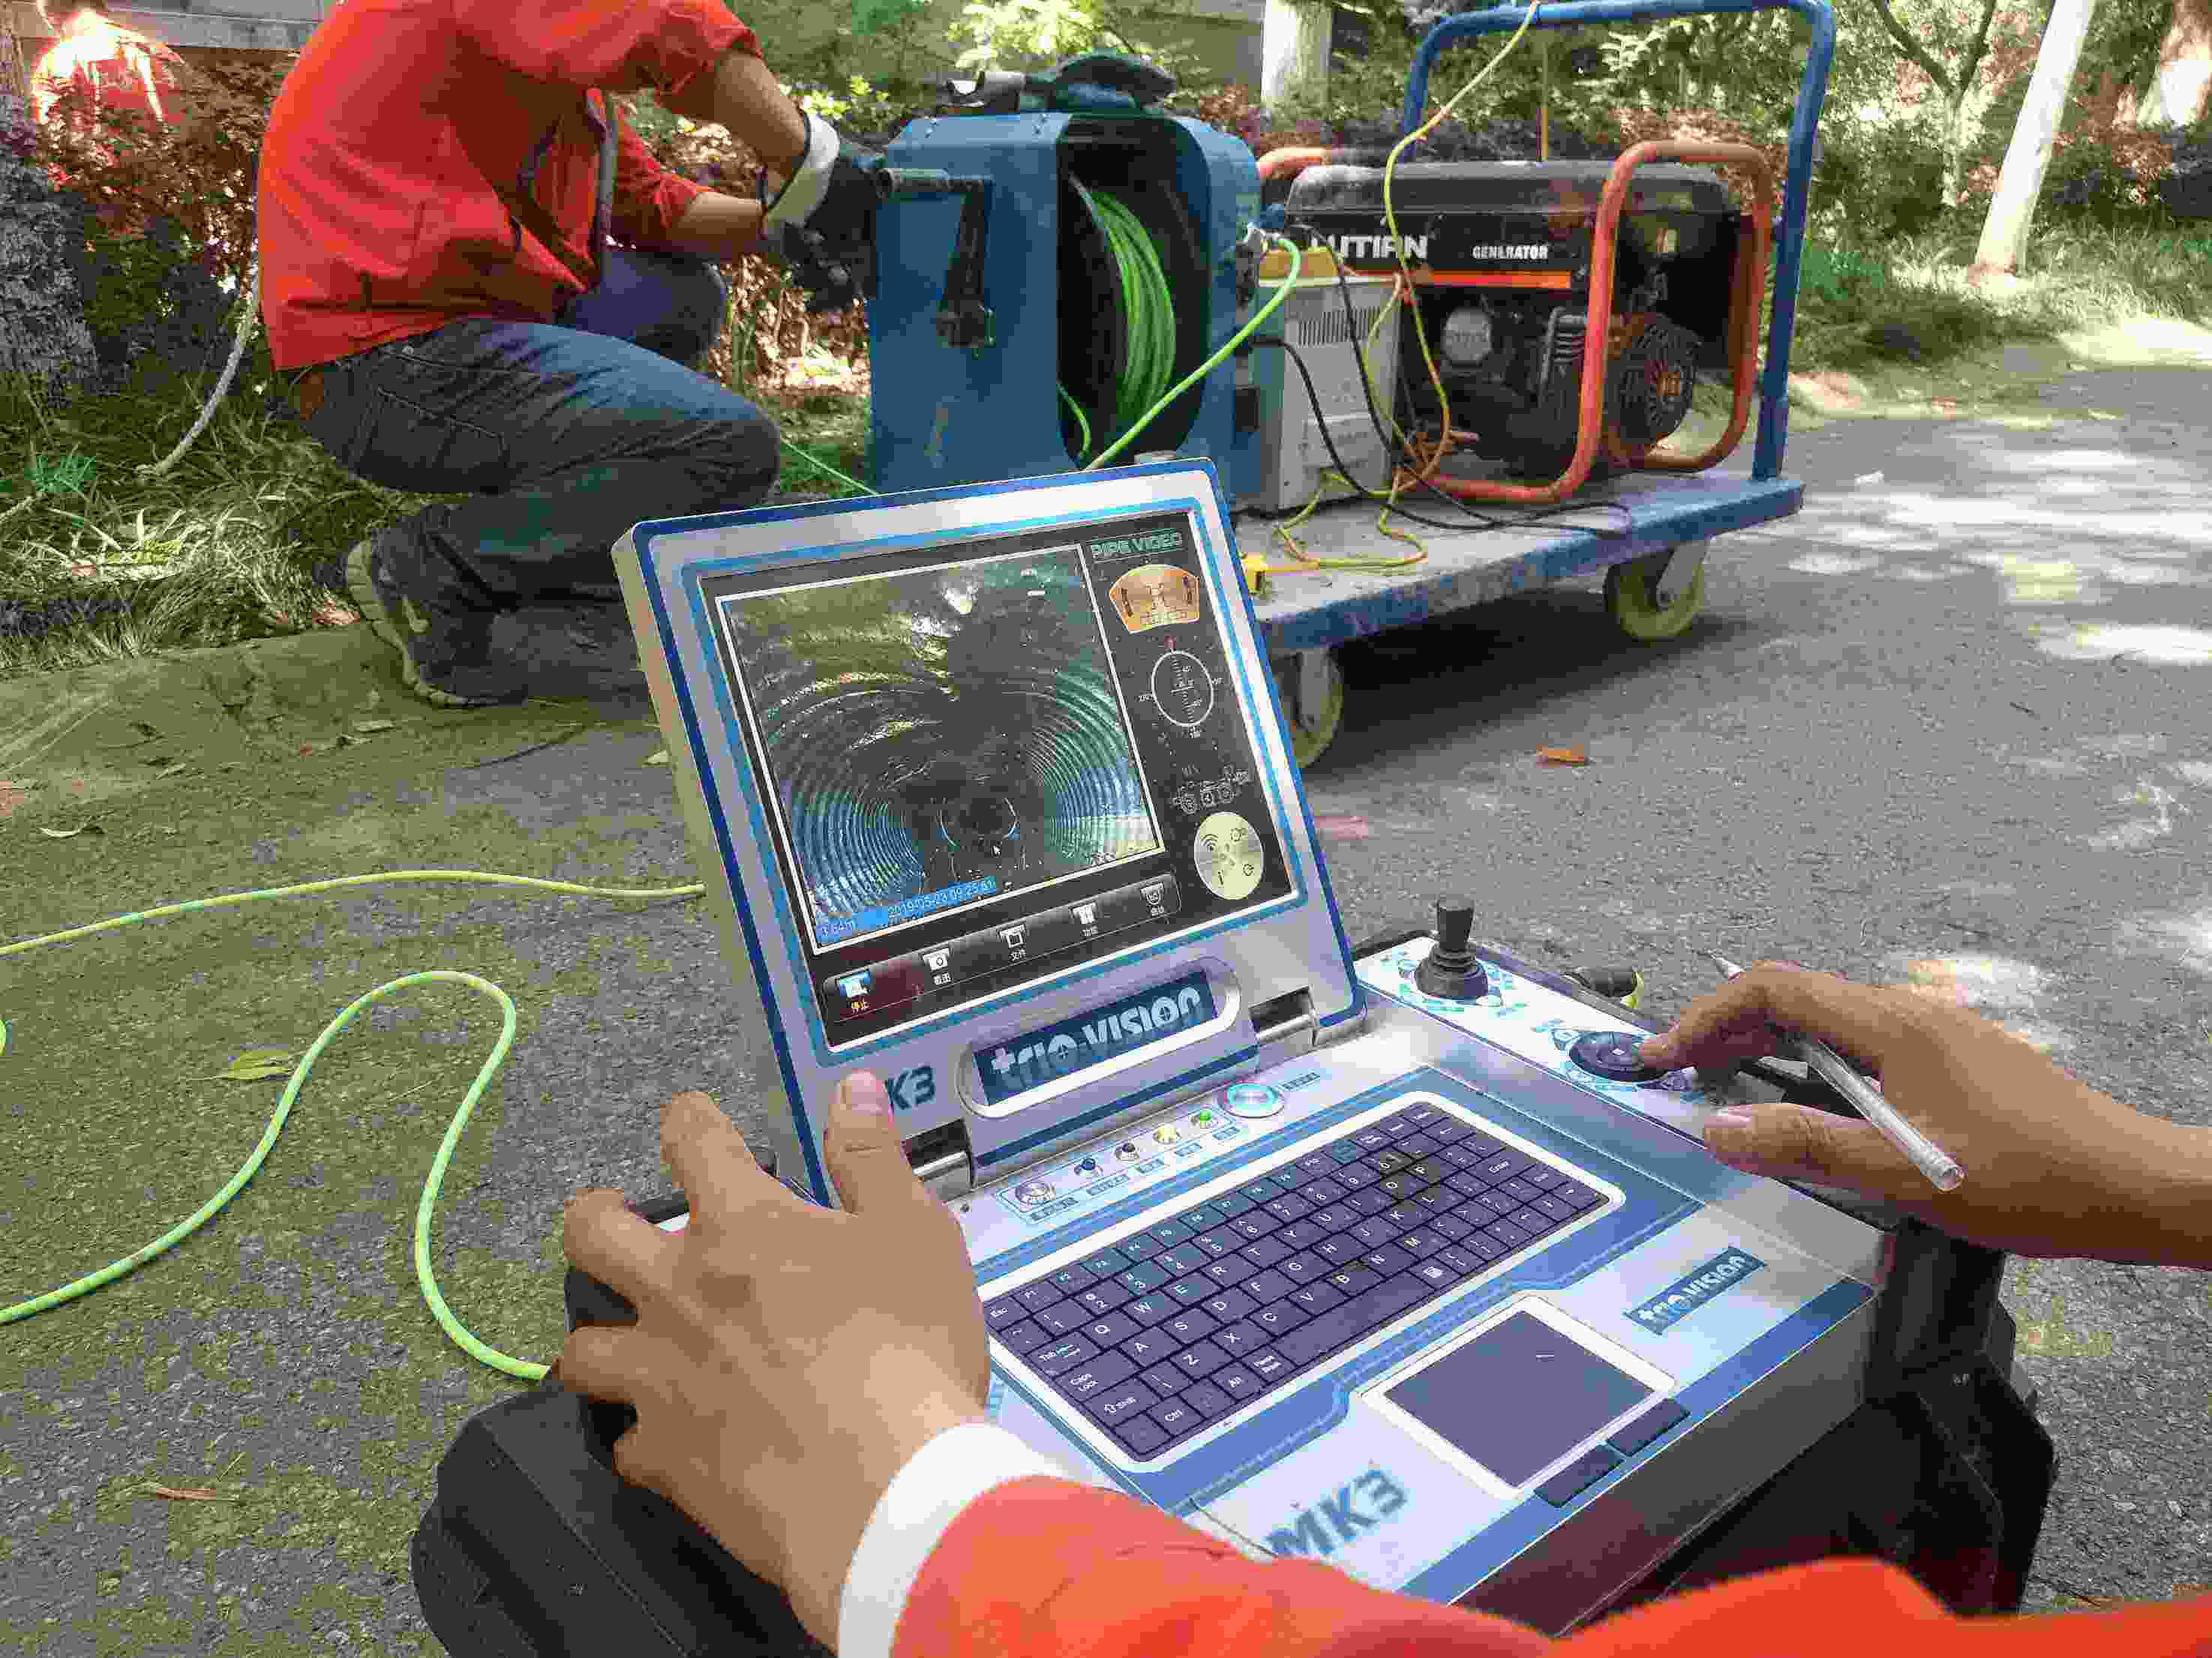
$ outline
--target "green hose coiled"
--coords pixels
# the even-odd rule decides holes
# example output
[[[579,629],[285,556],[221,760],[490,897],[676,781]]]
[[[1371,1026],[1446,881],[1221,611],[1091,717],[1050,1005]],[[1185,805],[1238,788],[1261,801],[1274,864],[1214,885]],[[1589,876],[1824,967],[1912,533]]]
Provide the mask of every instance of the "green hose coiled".
[[[1134,212],[1118,198],[1077,183],[1073,186],[1105,241],[1119,276],[1128,333],[1127,357],[1114,390],[1113,431],[1126,435],[1157,408],[1167,392],[1173,373],[1176,341],[1176,319],[1172,294],[1155,244]],[[1091,434],[1078,410],[1084,450],[1091,447]],[[1062,387],[1061,396],[1073,408],[1075,404]]]

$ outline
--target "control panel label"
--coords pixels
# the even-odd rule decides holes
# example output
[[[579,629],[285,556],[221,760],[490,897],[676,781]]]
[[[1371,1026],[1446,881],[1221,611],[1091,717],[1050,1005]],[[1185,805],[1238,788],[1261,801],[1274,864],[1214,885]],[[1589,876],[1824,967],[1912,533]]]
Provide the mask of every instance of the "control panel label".
[[[1198,577],[1188,568],[1152,562],[1122,574],[1107,591],[1113,610],[1133,635],[1158,628],[1194,624],[1200,619],[1201,604]]]
[[[1627,1315],[1643,1327],[1662,1333],[1765,1265],[1741,1248],[1732,1248],[1702,1265],[1656,1296],[1629,1310]]]
[[[1065,1078],[1156,1042],[1180,1030],[1200,1027],[1217,1017],[1218,1010],[1206,975],[1199,970],[1093,1011],[1029,1031],[976,1053],[981,1084],[989,1104],[1001,1104],[1033,1089]]]
[[[1273,1555],[1328,1559],[1341,1547],[1353,1545],[1378,1525],[1396,1517],[1407,1506],[1407,1493],[1389,1474],[1376,1467],[1319,1497],[1291,1517],[1289,1523],[1271,1530],[1266,1542]]]

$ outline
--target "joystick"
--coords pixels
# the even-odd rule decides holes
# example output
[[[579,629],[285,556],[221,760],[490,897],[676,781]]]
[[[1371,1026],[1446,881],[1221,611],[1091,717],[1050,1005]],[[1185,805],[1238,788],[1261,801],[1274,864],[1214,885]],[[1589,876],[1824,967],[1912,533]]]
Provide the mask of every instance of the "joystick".
[[[1421,993],[1438,999],[1476,1000],[1488,993],[1487,975],[1469,944],[1475,909],[1465,900],[1440,899],[1436,902],[1436,944],[1416,969],[1415,981]]]

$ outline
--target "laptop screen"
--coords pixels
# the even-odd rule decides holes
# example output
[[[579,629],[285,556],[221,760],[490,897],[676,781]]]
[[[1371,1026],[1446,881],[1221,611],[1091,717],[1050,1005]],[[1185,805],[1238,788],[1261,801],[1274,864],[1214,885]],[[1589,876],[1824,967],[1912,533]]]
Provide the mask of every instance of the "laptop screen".
[[[1093,528],[1069,525],[703,580],[702,590],[750,755],[768,785],[775,859],[799,923],[810,981],[833,1047],[873,1036],[1071,966],[1100,959],[1278,899],[1291,890],[1278,830],[1258,780],[1255,745],[1231,686],[1226,644],[1201,582],[1189,517],[1176,511]]]

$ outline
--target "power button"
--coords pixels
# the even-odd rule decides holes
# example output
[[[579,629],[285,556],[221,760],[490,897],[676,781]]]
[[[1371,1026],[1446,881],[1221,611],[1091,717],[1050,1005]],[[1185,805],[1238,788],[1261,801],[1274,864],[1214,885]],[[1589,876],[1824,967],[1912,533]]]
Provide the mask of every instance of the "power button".
[[[1263,1119],[1279,1114],[1284,1104],[1275,1089],[1261,1084],[1243,1084],[1232,1085],[1224,1091],[1224,1105],[1233,1116],[1247,1119]]]

